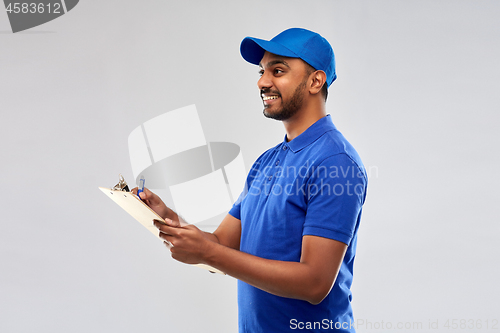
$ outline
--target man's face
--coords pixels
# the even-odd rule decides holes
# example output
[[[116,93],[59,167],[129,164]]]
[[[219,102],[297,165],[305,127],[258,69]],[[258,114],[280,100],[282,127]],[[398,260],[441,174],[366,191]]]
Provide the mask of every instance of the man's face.
[[[266,117],[278,120],[285,120],[289,119],[293,116],[302,108],[303,100],[306,95],[306,88],[308,76],[306,65],[301,59],[284,57],[279,56],[266,52],[263,57],[260,64],[260,71],[261,77],[258,82],[259,87],[264,106],[263,112]]]

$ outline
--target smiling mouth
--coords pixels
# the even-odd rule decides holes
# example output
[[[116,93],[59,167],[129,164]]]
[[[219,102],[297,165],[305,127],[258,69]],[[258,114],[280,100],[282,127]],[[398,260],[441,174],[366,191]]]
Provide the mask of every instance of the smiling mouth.
[[[264,96],[262,97],[263,101],[265,101],[277,99],[280,97],[276,95],[274,96]]]

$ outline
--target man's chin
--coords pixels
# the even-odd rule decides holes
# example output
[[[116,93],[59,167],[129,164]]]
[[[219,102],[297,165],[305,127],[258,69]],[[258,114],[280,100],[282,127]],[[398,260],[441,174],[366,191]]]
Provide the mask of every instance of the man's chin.
[[[279,119],[279,113],[273,112],[265,108],[264,107],[263,112],[264,116],[271,119],[276,119],[276,117],[277,115]]]
[[[281,121],[286,120],[291,117],[287,113],[282,111],[283,110],[274,111],[274,112],[264,108],[263,113],[265,117],[272,119]]]

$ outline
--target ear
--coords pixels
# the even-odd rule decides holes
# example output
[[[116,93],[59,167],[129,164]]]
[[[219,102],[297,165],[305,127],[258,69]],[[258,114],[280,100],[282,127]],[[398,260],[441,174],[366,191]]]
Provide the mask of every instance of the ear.
[[[310,79],[312,80],[309,88],[309,92],[314,95],[315,95],[321,92],[322,88],[326,81],[326,76],[325,72],[321,70],[314,71],[316,72],[311,73]]]

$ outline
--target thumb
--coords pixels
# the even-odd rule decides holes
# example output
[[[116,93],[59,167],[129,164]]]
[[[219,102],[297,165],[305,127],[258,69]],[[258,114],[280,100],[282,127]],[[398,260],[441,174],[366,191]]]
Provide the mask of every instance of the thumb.
[[[179,227],[181,226],[179,222],[179,221],[172,220],[167,218],[166,220],[165,218],[165,222],[168,226],[175,227]]]
[[[154,193],[149,190],[149,189],[145,187],[143,191],[139,193],[139,197],[143,200],[154,201]]]

